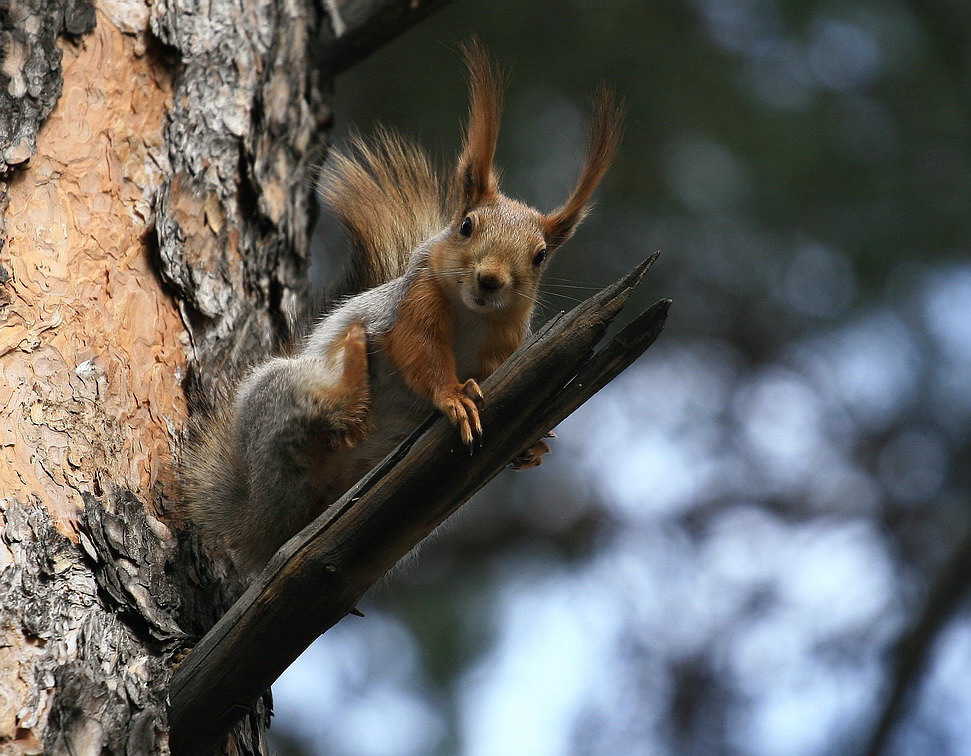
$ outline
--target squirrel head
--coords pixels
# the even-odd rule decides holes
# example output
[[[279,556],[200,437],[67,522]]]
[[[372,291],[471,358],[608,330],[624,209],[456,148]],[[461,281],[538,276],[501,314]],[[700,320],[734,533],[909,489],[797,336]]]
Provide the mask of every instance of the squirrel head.
[[[576,185],[564,204],[546,215],[499,192],[497,173],[493,165],[502,108],[501,75],[476,38],[462,47],[469,74],[470,112],[462,151],[459,155],[453,204],[457,209],[448,229],[431,251],[430,261],[444,290],[471,310],[506,317],[528,318],[536,298],[540,278],[552,253],[569,238],[591,209],[590,198],[613,160],[621,135],[623,114],[607,87],[601,87],[594,99],[594,113],[589,134],[585,159]]]
[[[497,192],[481,200],[456,218],[431,251],[430,262],[438,276],[439,283],[449,296],[475,312],[522,320],[531,312],[541,274],[548,256],[548,244],[543,225],[543,216],[532,208]]]

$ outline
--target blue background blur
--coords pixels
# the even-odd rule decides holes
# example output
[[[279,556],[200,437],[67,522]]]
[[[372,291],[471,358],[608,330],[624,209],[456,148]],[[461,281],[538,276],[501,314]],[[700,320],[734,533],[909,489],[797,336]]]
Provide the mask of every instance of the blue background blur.
[[[381,122],[409,133],[443,156],[456,151],[467,102],[457,45],[474,32],[511,72],[498,158],[505,192],[547,210],[564,199],[576,174],[591,90],[604,80],[627,98],[629,114],[622,153],[599,193],[597,210],[551,263],[540,321],[614,279],[656,248],[663,251],[637,306],[667,295],[675,300],[666,331],[646,356],[560,427],[554,452],[538,471],[502,474],[361,606],[367,618],[348,618],[318,641],[274,687],[276,748],[280,754],[531,756],[566,754],[840,754],[856,752],[872,733],[903,659],[919,671],[909,704],[898,713],[889,754],[971,753],[971,627],[963,600],[971,561],[968,458],[971,416],[971,4],[958,0],[868,1],[696,0],[531,2],[458,0],[336,80],[336,138]],[[321,219],[314,275],[326,285],[345,252],[333,219]]]

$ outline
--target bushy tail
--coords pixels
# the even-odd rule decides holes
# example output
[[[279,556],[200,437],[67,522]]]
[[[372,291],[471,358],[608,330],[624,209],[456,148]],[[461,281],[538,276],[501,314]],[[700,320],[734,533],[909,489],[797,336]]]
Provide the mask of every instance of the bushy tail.
[[[355,247],[349,277],[343,288],[348,293],[360,292],[402,275],[412,252],[419,244],[438,233],[447,225],[446,193],[448,182],[443,180],[427,155],[419,146],[395,132],[381,128],[370,141],[355,135],[345,149],[332,151],[319,182],[319,192],[348,231]]]
[[[207,413],[198,413],[193,420],[188,441],[182,451],[180,478],[184,516],[205,531],[206,541],[220,543],[227,546],[231,543],[236,530],[246,525],[240,522],[248,497],[245,475],[240,460],[232,430],[232,403],[228,397],[224,397]]]

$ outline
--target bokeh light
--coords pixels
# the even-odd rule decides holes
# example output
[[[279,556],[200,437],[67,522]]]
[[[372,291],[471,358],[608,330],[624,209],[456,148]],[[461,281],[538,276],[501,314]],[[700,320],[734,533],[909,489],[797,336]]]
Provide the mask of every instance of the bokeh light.
[[[537,471],[502,474],[361,605],[368,617],[347,619],[320,639],[274,687],[281,754],[466,754],[478,756],[581,754],[828,754],[860,752],[874,730],[906,653],[918,666],[885,754],[961,754],[971,751],[971,624],[962,600],[968,584],[942,578],[968,546],[971,431],[971,14],[960,2],[707,0],[479,4],[456,1],[337,81],[338,135],[380,121],[409,132],[445,155],[456,149],[466,96],[455,46],[474,31],[512,70],[498,157],[507,191],[545,209],[562,201],[577,169],[590,90],[605,79],[626,97],[629,113],[623,151],[582,230],[553,260],[543,294],[545,317],[577,301],[661,248],[646,296],[674,298],[667,330],[648,354],[559,427],[553,454]],[[320,222],[321,261],[314,269],[325,284],[343,253],[331,219]]]

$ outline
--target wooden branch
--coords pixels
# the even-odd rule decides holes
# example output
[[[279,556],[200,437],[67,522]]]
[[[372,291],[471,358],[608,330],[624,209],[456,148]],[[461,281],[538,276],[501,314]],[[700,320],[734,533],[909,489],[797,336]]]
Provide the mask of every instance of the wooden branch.
[[[333,38],[323,46],[319,63],[325,70],[332,74],[341,73],[449,1],[447,0],[359,0],[353,3],[332,2],[324,2],[324,7],[329,16]]]
[[[170,691],[171,752],[177,755],[205,753],[314,639],[349,613],[371,585],[501,470],[519,452],[547,432],[627,366],[655,340],[663,327],[670,300],[661,300],[639,316],[595,355],[594,348],[656,257],[657,253],[623,278],[582,303],[569,313],[556,316],[482,385],[487,403],[481,414],[486,438],[471,457],[445,418],[431,418],[320,517],[282,547],[257,580],[189,654],[174,675]]]

